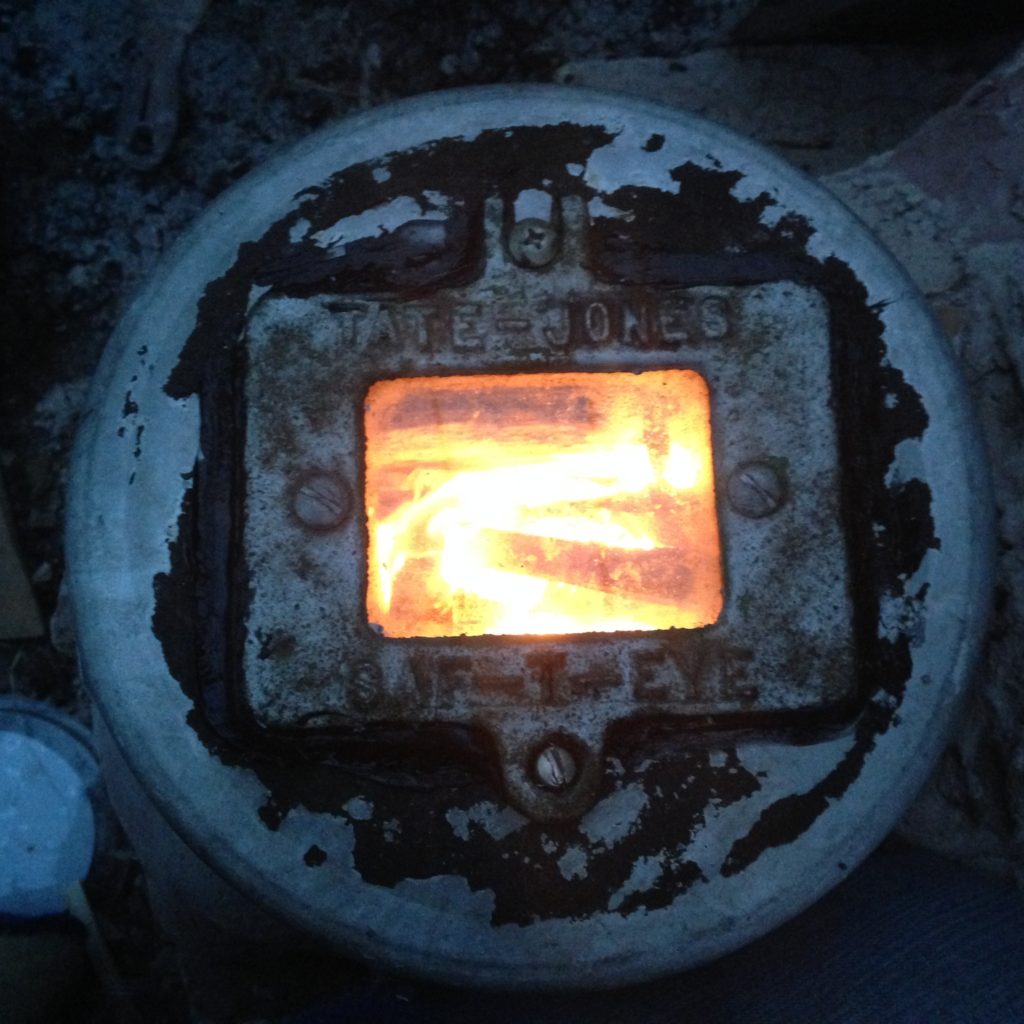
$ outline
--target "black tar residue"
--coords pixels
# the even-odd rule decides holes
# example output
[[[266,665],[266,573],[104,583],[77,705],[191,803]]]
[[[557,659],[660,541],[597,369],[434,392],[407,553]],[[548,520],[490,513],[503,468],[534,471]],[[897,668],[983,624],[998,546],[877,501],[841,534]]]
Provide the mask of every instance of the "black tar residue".
[[[687,164],[673,170],[679,193],[634,187],[623,188],[605,199],[608,204],[635,212],[630,222],[612,218],[597,221],[593,271],[607,280],[680,285],[719,283],[741,285],[786,279],[816,287],[828,301],[833,364],[833,409],[837,422],[843,481],[843,507],[848,540],[859,669],[873,691],[855,726],[853,746],[831,773],[805,793],[785,797],[766,808],[748,834],[734,841],[721,872],[733,876],[754,862],[766,849],[787,844],[800,836],[857,777],[878,736],[890,728],[911,671],[910,640],[905,635],[894,642],[877,638],[878,600],[883,591],[903,595],[905,580],[918,568],[927,550],[939,546],[930,511],[930,489],[917,479],[888,490],[884,478],[900,440],[921,436],[928,423],[922,403],[897,370],[887,366],[880,311],[868,305],[866,290],[847,265],[833,256],[821,262],[806,254],[811,229],[805,220],[790,213],[768,227],[761,218],[773,201],[765,194],[743,201],[731,194],[741,174]],[[686,223],[686,250],[680,253],[677,235],[679,223]],[[876,537],[874,523],[883,527]]]
[[[464,217],[454,225],[467,238],[460,260],[424,258],[413,286],[428,290],[474,277],[482,254],[471,242],[485,197],[513,197],[525,188],[543,188],[557,195],[586,192],[565,166],[582,164],[612,137],[601,127],[566,124],[486,132],[473,141],[443,140],[387,159],[388,180],[377,181],[370,166],[353,166],[305,194],[302,203],[258,240],[241,245],[234,267],[208,287],[199,307],[196,327],[165,389],[173,397],[200,395],[204,460],[197,468],[196,500],[185,498],[169,572],[155,577],[155,630],[172,671],[195,706],[188,719],[215,756],[255,770],[269,791],[259,817],[272,829],[296,806],[348,819],[355,836],[354,864],[366,881],[380,886],[456,872],[477,888],[495,892],[494,924],[586,915],[605,909],[641,857],[658,858],[662,872],[654,884],[622,898],[618,912],[666,906],[703,876],[686,855],[686,844],[709,808],[749,797],[761,785],[732,755],[715,767],[701,750],[647,761],[643,752],[621,751],[619,775],[608,769],[598,801],[624,785],[642,786],[648,800],[634,828],[611,848],[591,843],[574,825],[542,826],[528,821],[506,835],[483,826],[473,808],[502,802],[492,780],[454,769],[407,775],[404,785],[296,748],[253,748],[242,708],[233,706],[227,647],[244,627],[248,585],[231,536],[241,518],[228,499],[243,492],[236,460],[215,457],[241,435],[242,334],[251,284],[261,281],[289,293],[389,289],[402,274],[372,248],[346,260],[288,240],[292,225],[306,219],[305,239],[349,215],[428,188],[460,199]],[[911,666],[909,639],[877,639],[878,595],[900,592],[929,547],[936,547],[927,486],[915,480],[889,491],[883,481],[898,442],[922,434],[928,420],[917,395],[886,362],[881,320],[849,266],[832,257],[820,262],[807,254],[810,225],[791,214],[765,227],[771,197],[735,198],[739,172],[683,165],[673,171],[677,192],[629,186],[603,198],[634,213],[632,221],[598,217],[592,227],[588,269],[603,280],[657,285],[744,284],[788,280],[816,287],[829,303],[834,384],[833,407],[838,422],[860,670],[870,685],[849,752],[818,786],[769,805],[746,835],[736,840],[721,871],[732,876],[755,862],[764,850],[795,840],[857,777],[878,736],[891,727]],[[366,821],[345,811],[355,795],[374,805]],[[589,856],[585,874],[572,871],[572,849],[582,845]],[[330,853],[314,846],[304,855],[307,865]],[[665,140],[653,135],[643,148],[656,151]],[[369,753],[386,762],[385,749]]]
[[[315,844],[310,846],[304,855],[303,859],[306,864],[311,867],[318,867],[323,865],[328,859],[328,854],[321,848]]]

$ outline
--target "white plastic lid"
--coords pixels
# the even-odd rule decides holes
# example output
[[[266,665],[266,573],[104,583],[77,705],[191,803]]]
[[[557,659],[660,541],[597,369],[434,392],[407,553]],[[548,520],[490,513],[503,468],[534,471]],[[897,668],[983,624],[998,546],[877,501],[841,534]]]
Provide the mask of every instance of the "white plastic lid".
[[[42,742],[17,731],[0,731],[0,914],[29,918],[64,912],[67,908],[66,893],[69,887],[86,876],[92,860],[95,838],[95,825],[85,780],[62,756]]]

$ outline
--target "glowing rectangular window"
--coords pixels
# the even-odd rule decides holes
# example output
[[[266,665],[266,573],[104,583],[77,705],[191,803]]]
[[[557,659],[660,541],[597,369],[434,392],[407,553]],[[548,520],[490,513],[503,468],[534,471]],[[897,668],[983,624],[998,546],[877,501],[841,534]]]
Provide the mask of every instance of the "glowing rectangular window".
[[[704,378],[689,369],[637,373],[551,373],[411,378],[379,381],[369,388],[365,406],[366,464],[365,498],[369,540],[367,600],[368,619],[388,637],[445,637],[499,634],[546,635],[697,627],[715,622],[722,608],[721,552],[715,507],[709,396]]]

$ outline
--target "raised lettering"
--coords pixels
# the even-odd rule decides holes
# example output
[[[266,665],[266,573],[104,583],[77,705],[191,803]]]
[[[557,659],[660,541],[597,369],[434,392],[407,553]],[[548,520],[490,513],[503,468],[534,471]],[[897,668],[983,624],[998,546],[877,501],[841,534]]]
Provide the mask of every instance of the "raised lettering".
[[[757,701],[759,694],[759,688],[749,681],[748,665],[754,660],[754,652],[746,648],[727,648],[722,651],[720,662],[719,689],[720,698],[724,703],[737,702],[743,705],[750,705]]]
[[[522,696],[525,681],[522,675],[514,675],[482,669],[475,675],[475,681],[483,696],[500,696],[514,698]]]
[[[553,705],[565,703],[566,698],[559,683],[563,677],[567,655],[558,651],[529,654],[526,659],[534,681],[539,690],[539,698],[542,703]]]
[[[587,304],[584,313],[583,322],[586,334],[590,343],[599,345],[607,343],[610,339],[611,333],[611,316],[608,306],[605,302],[595,301]]]
[[[424,655],[412,655],[408,661],[418,694],[422,699],[449,702],[458,695],[471,692],[473,681],[473,658],[467,655],[440,655],[432,658]]]
[[[702,300],[700,306],[700,321],[703,334],[708,340],[718,340],[725,337],[730,331],[730,311],[728,302],[724,297],[716,296],[709,296]]]
[[[550,306],[542,313],[541,336],[543,343],[550,347],[563,348],[569,344],[570,324],[569,310],[565,307],[561,306]]]
[[[486,345],[486,328],[483,321],[484,308],[482,303],[462,303],[455,306],[453,310],[453,322],[452,343],[454,348],[461,352],[480,352]]]
[[[616,669],[608,667],[598,667],[591,671],[569,675],[567,679],[567,686],[570,695],[575,698],[583,697],[590,698],[599,697],[619,688],[622,681],[619,673]]]
[[[367,710],[377,703],[382,694],[382,683],[380,670],[378,666],[370,662],[363,661],[351,666],[347,672],[346,689],[349,700],[352,706],[360,710]]]
[[[709,658],[709,647],[706,643],[695,639],[691,642],[682,642],[666,645],[667,652],[678,669],[684,687],[687,691],[682,697],[700,700],[707,698],[703,686]]]
[[[653,349],[658,347],[656,335],[652,328],[652,318],[650,306],[642,299],[635,302],[627,302],[623,308],[623,342],[628,345],[643,350]]]
[[[429,350],[428,339],[427,319],[431,312],[430,307],[414,303],[407,303],[396,309],[396,319],[400,328],[400,336],[404,347],[422,352]]]
[[[664,647],[652,650],[640,651],[633,656],[633,695],[635,700],[643,703],[668,701],[673,699],[675,690],[679,684],[678,672]]]
[[[682,297],[662,298],[657,306],[657,324],[664,346],[670,348],[677,348],[691,341],[691,331],[690,326],[694,304],[692,299]]]

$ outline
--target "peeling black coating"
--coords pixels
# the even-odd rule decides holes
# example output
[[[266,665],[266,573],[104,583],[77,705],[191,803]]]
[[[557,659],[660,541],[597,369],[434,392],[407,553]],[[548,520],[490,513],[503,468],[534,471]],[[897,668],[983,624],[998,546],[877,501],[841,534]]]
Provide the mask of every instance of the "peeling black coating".
[[[631,212],[630,220],[608,217],[595,218],[591,247],[591,272],[603,281],[684,286],[713,283],[735,285],[754,284],[787,279],[818,285],[823,276],[821,265],[805,253],[812,230],[804,219],[788,213],[770,227],[761,222],[764,213],[774,202],[766,192],[747,201],[736,198],[732,191],[743,175],[685,163],[670,174],[679,186],[675,193],[643,186],[624,186],[603,197],[606,205]]]
[[[628,833],[615,844],[594,843],[576,824],[542,825],[527,820],[510,835],[497,839],[482,824],[472,822],[474,805],[487,807],[494,794],[474,794],[453,790],[430,799],[406,802],[400,809],[380,806],[374,794],[375,812],[368,821],[351,821],[355,839],[354,861],[365,881],[388,887],[405,878],[422,878],[455,873],[465,878],[472,890],[492,891],[495,901],[491,924],[525,924],[553,917],[581,917],[609,907],[609,898],[629,881],[635,863],[642,858],[657,858],[662,865],[651,887],[625,895],[621,904],[610,908],[625,916],[641,905],[652,909],[667,905],[703,877],[698,866],[685,857],[686,842],[703,825],[708,806],[726,806],[749,796],[761,786],[756,777],[739,765],[733,751],[723,766],[712,766],[708,752],[689,752],[680,757],[651,764],[639,756],[626,766],[620,779],[607,774],[599,800],[612,794],[617,786],[640,786],[648,799]],[[566,878],[557,862],[576,847],[586,851],[586,863],[579,877]],[[400,812],[401,831],[397,836],[387,825],[392,809]],[[460,812],[469,812],[470,822],[459,822]],[[468,838],[456,837],[463,828]]]
[[[497,194],[510,199],[543,181],[553,194],[579,193],[581,183],[566,170],[568,164],[584,165],[596,149],[611,142],[614,136],[603,127],[567,124],[485,131],[473,140],[445,139],[394,154],[381,162],[390,173],[386,181],[375,180],[372,164],[355,165],[334,175],[327,183],[304,191],[305,200],[268,230],[259,240],[241,244],[236,262],[226,274],[208,286],[200,303],[195,327],[164,390],[175,399],[202,393],[202,384],[218,349],[234,346],[244,325],[251,284],[272,279],[282,289],[293,283],[299,289],[309,281],[310,269],[303,260],[296,260],[296,281],[289,282],[281,264],[303,251],[302,245],[290,242],[290,229],[304,219],[310,224],[307,237],[353,215],[403,195],[419,195],[426,184],[433,191],[462,198],[467,209],[481,208],[485,198]],[[361,287],[387,287],[389,281],[369,274]]]
[[[195,541],[194,491],[190,487],[185,493],[179,518],[176,538],[169,544],[169,570],[154,577],[154,610],[152,618],[153,632],[160,640],[170,674],[181,683],[187,696],[194,702],[196,695],[193,682],[197,677],[196,653],[196,627],[194,603],[195,583],[193,568]]]
[[[483,257],[482,250],[472,245],[480,236],[478,210],[473,218],[457,206],[446,221],[412,221],[378,237],[364,238],[349,242],[339,254],[321,247],[308,237],[292,246],[281,258],[264,265],[255,284],[277,287],[292,295],[319,294],[328,291],[359,293],[377,289],[433,289],[456,286],[474,276]],[[427,227],[437,238],[423,237]]]
[[[314,867],[322,866],[328,860],[328,854],[321,848],[314,844],[305,853],[303,859],[307,866]]]
[[[799,838],[827,808],[830,802],[839,799],[860,774],[867,756],[873,748],[877,738],[896,724],[892,702],[874,700],[856,722],[854,742],[835,768],[818,783],[805,792],[784,797],[765,808],[747,834],[734,842],[721,868],[721,874],[727,877],[735,875],[751,865],[766,849],[785,845]],[[884,640],[881,645],[888,650],[889,662],[885,667],[890,670],[883,686],[898,678],[906,679],[911,669],[908,646],[905,642],[893,643]]]
[[[271,793],[264,804],[259,807],[257,814],[270,831],[277,831],[286,817],[290,808],[287,804],[283,804]]]
[[[724,283],[745,284],[787,279],[816,287],[828,301],[833,365],[832,406],[837,419],[845,522],[855,614],[854,628],[862,677],[876,695],[856,722],[852,746],[836,768],[806,793],[789,796],[767,807],[747,835],[735,841],[721,872],[732,876],[754,862],[763,851],[797,839],[858,776],[877,736],[889,729],[911,670],[910,639],[880,640],[876,633],[881,592],[899,595],[928,550],[939,546],[930,512],[931,494],[926,483],[916,479],[887,490],[884,479],[900,440],[921,436],[929,421],[919,397],[887,362],[880,310],[869,305],[865,288],[846,264],[834,256],[819,262],[806,253],[812,230],[804,219],[788,214],[769,227],[761,219],[773,200],[765,193],[744,201],[732,195],[739,173],[700,168],[690,162],[672,172],[679,185],[678,194],[638,187],[620,189],[605,200],[609,205],[636,211],[632,220],[598,219],[592,271],[606,280],[672,284]],[[685,251],[680,251],[678,224],[686,223]]]
[[[909,578],[919,567],[922,553],[929,549],[939,549],[941,545],[934,532],[934,523],[930,511],[931,499],[929,487],[919,478],[894,485],[890,491],[890,498],[896,513],[884,527],[877,541],[883,549],[883,556],[899,576]]]
[[[899,724],[897,712],[912,671],[911,637],[902,633],[896,640],[877,636],[881,594],[888,593],[921,604],[927,590],[911,596],[905,593],[906,580],[918,569],[928,550],[940,547],[931,516],[931,490],[922,480],[911,480],[888,489],[884,481],[899,442],[922,436],[929,419],[919,396],[906,382],[900,372],[887,364],[880,310],[869,305],[865,288],[845,263],[831,256],[823,262],[824,277],[817,282],[829,302],[833,353],[833,406],[837,422],[843,480],[843,507],[850,552],[849,563],[852,591],[856,595],[854,624],[864,681],[874,692],[856,723],[852,745],[834,769],[806,792],[787,796],[764,809],[748,833],[734,842],[720,872],[731,877],[753,864],[765,850],[795,841],[857,778],[878,737]]]
[[[666,907],[698,881],[707,881],[699,866],[695,862],[684,859],[677,853],[666,857],[662,863],[657,877],[649,888],[629,893],[616,908],[617,912],[626,917],[639,909],[656,910]]]
[[[269,791],[258,816],[274,830],[296,806],[345,819],[355,835],[354,864],[367,883],[390,887],[405,879],[459,873],[473,889],[495,893],[494,924],[582,916],[605,909],[641,857],[660,861],[654,884],[622,896],[618,913],[666,906],[703,877],[685,850],[711,804],[725,805],[752,795],[761,784],[730,755],[724,766],[713,766],[706,752],[692,751],[652,763],[625,754],[618,774],[608,764],[598,801],[620,786],[641,785],[649,799],[632,831],[610,849],[591,841],[573,824],[545,827],[529,821],[501,839],[471,823],[465,840],[457,838],[446,815],[500,804],[493,780],[455,770],[421,774],[414,787],[318,754],[310,760],[251,750],[221,687],[204,687],[202,680],[223,675],[225,631],[205,628],[214,623],[240,629],[248,588],[244,567],[231,560],[232,545],[209,540],[230,536],[233,519],[225,496],[245,492],[223,467],[241,461],[209,457],[240,436],[241,339],[251,285],[261,281],[287,293],[395,287],[396,280],[409,281],[408,251],[398,253],[389,239],[334,256],[289,239],[292,227],[304,218],[310,225],[305,237],[398,195],[417,195],[424,185],[454,198],[470,224],[489,195],[513,197],[524,188],[544,187],[557,195],[582,191],[565,166],[582,163],[613,137],[602,127],[565,125],[487,132],[470,142],[448,139],[388,157],[386,182],[377,181],[369,164],[352,167],[302,194],[299,206],[256,241],[241,245],[233,268],[209,285],[199,305],[196,326],[164,390],[173,397],[200,395],[204,464],[196,467],[200,507],[187,493],[168,572],[156,576],[154,626],[173,674],[196,705],[188,720],[216,757],[253,768]],[[742,284],[789,279],[818,288],[829,303],[833,354],[833,405],[839,428],[844,495],[862,672],[875,692],[856,724],[850,748],[836,768],[808,792],[785,797],[766,808],[748,834],[736,840],[721,871],[732,876],[756,861],[764,850],[793,841],[853,782],[878,736],[890,728],[911,667],[909,639],[879,640],[876,635],[879,594],[900,592],[929,547],[936,547],[927,485],[913,480],[888,493],[884,477],[898,442],[922,434],[928,420],[918,397],[886,362],[879,311],[868,306],[865,289],[846,264],[833,257],[820,262],[806,253],[812,228],[792,214],[767,227],[761,219],[773,200],[766,194],[745,201],[732,194],[741,174],[687,163],[674,170],[677,193],[642,187],[621,188],[604,201],[635,213],[632,221],[598,217],[593,226],[587,265],[602,280],[678,285]],[[413,285],[430,288],[475,272],[481,254],[469,243],[454,245],[458,258],[420,254],[422,274]],[[589,854],[586,875],[566,879],[556,864],[575,845]],[[369,764],[388,760],[387,741],[367,737],[361,753]],[[354,795],[374,804],[367,820],[353,818],[344,808]],[[644,148],[653,153],[664,141],[653,135]]]

